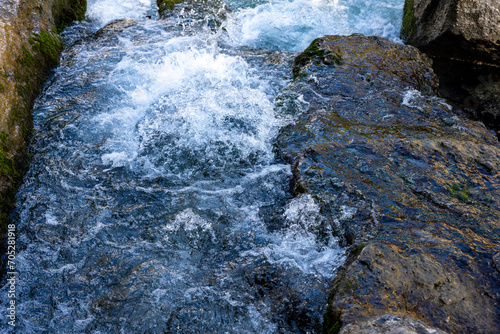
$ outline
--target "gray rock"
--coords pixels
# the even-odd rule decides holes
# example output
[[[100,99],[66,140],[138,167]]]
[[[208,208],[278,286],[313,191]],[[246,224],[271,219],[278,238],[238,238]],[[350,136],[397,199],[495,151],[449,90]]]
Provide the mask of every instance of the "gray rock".
[[[500,66],[500,2],[496,0],[406,0],[405,5],[402,29],[402,36],[405,42],[418,47],[429,55],[474,62],[486,63]]]
[[[350,325],[344,326],[340,332],[340,334],[383,334],[387,333],[396,334],[444,334],[445,332],[434,328],[430,328],[417,319],[413,319],[407,316],[400,317],[392,314],[385,314],[385,315],[371,319],[367,321],[354,325]]]
[[[480,123],[456,117],[446,102],[436,97],[437,80],[431,68],[429,59],[412,46],[398,45],[382,38],[355,35],[347,37],[326,36],[313,42],[295,61],[295,80],[277,98],[278,111],[293,114],[295,122],[282,130],[276,142],[278,154],[292,165],[294,189],[296,193],[307,193],[317,201],[331,225],[338,228],[345,245],[352,245],[351,256],[335,278],[324,325],[327,332],[336,333],[342,328],[374,329],[379,323],[373,318],[391,314],[403,318],[419,319],[426,328],[456,333],[500,333],[500,284],[497,271],[492,266],[492,254],[500,250],[500,145],[495,137]],[[412,332],[403,320],[393,327]]]
[[[433,66],[440,79],[440,95],[452,101],[457,108],[457,114],[464,115],[472,119],[480,120],[500,137],[500,109],[499,105],[500,93],[498,89],[500,80],[500,2],[496,0],[406,0],[402,25],[402,37],[405,42],[415,46],[434,59]]]

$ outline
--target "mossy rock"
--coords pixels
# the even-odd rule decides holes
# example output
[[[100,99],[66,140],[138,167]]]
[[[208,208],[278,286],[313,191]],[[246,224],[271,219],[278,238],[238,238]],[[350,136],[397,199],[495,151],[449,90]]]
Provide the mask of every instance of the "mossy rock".
[[[34,35],[29,38],[31,46],[31,51],[26,46],[22,46],[22,55],[17,58],[17,69],[15,73],[16,81],[16,86],[18,93],[23,99],[23,101],[19,101],[12,106],[8,119],[8,127],[13,128],[18,127],[21,131],[21,137],[27,142],[31,133],[32,124],[31,108],[34,100],[41,90],[43,85],[43,79],[48,75],[49,71],[59,63],[59,59],[63,46],[61,39],[56,33],[52,32],[43,31],[39,34]],[[25,147],[25,144],[19,147]]]
[[[75,21],[81,21],[85,20],[85,15],[87,8],[87,0],[55,0],[52,7],[52,14],[57,31],[59,32],[61,31]]]
[[[342,326],[341,315],[339,311],[334,307],[333,307],[329,304],[326,311],[324,315],[323,332],[323,334],[337,334],[339,333]]]
[[[58,35],[44,31],[43,31],[38,35],[33,36],[30,38],[30,42],[34,51],[39,53],[39,56],[44,57],[41,61],[47,64],[46,67],[53,67],[59,63],[59,58],[63,48],[63,44],[61,39]]]
[[[404,6],[402,23],[401,30],[401,38],[405,41],[409,43],[416,38],[417,32],[414,10],[414,0],[406,0]]]
[[[0,134],[0,176],[7,176],[13,178],[17,178],[18,174],[14,165],[14,161],[9,157],[7,156],[6,152],[10,151],[12,147],[12,141],[9,136],[4,130]]]
[[[324,333],[337,333],[358,326],[389,313],[397,316],[404,314],[411,318],[408,324],[419,318],[428,325],[446,332],[461,333],[465,327],[479,333],[498,333],[500,308],[499,284],[492,267],[492,256],[500,250],[500,209],[497,202],[500,197],[500,146],[497,140],[482,124],[454,116],[447,104],[436,96],[438,82],[428,58],[414,47],[393,43],[381,37],[349,36],[325,36],[315,42],[294,61],[300,75],[277,97],[280,112],[294,115],[294,123],[282,129],[276,140],[276,153],[293,167],[292,189],[298,188],[314,197],[321,209],[344,232],[343,245],[353,245],[344,269],[337,272],[324,321]],[[334,66],[324,66],[322,59],[328,50],[341,55],[341,63]],[[342,214],[345,207],[351,210],[349,218]]]
[[[0,133],[0,238],[4,237],[5,228],[15,202],[15,192],[27,167],[28,156],[27,147],[32,131],[32,109],[34,101],[42,89],[45,79],[52,68],[58,64],[63,45],[58,33],[74,21],[85,19],[87,0],[47,0],[42,7],[35,1],[26,1],[15,5],[17,15],[3,17],[7,24],[15,25],[19,30],[9,32],[6,36],[0,36],[0,43],[5,43],[7,52],[0,53],[4,70],[1,74],[0,92],[5,109],[1,112],[8,112],[8,116],[2,118],[6,121],[1,126],[3,132]],[[33,26],[46,27],[39,33],[27,38],[33,30]],[[1,242],[0,253],[4,252],[4,246]],[[16,40],[16,44],[11,43]]]
[[[8,130],[0,133],[0,177],[2,181],[0,190],[2,203],[0,210],[0,225],[6,225],[8,214],[13,207],[15,191],[27,166],[27,146],[32,133],[32,107],[35,99],[43,87],[44,79],[52,68],[58,64],[63,45],[60,37],[55,32],[43,31],[39,34],[34,35],[29,38],[30,47],[24,44],[21,48],[21,55],[16,58],[15,85],[19,98],[13,101],[8,116],[6,126]],[[15,137],[9,134],[16,133]]]
[[[319,65],[323,64],[326,65],[341,64],[342,60],[340,55],[334,51],[328,50],[320,46],[321,39],[318,38],[311,42],[310,46],[295,58],[293,68],[293,78],[296,79],[300,74],[301,68],[309,64]]]
[[[159,10],[159,14],[161,15],[168,10],[173,10],[176,4],[184,2],[186,0],[157,0],[157,5]]]

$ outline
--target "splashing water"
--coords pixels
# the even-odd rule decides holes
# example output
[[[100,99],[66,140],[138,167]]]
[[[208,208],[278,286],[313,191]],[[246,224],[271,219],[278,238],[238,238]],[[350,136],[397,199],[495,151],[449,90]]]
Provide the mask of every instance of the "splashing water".
[[[349,34],[353,32],[382,35],[397,40],[403,1],[232,1],[227,4],[233,9],[217,30],[206,24],[194,24],[188,13],[159,20],[155,19],[155,3],[148,0],[109,1],[93,0],[89,1],[88,20],[65,31],[66,48],[60,65],[34,108],[35,135],[31,146],[32,164],[19,193],[14,219],[18,229],[18,261],[17,330],[24,333],[162,333],[166,332],[247,333],[303,332],[319,330],[331,280],[345,256],[334,233],[335,221],[322,215],[319,205],[310,195],[293,197],[289,189],[291,169],[273,155],[273,140],[284,125],[291,121],[276,114],[273,98],[291,81],[291,62],[298,51],[323,34]],[[6,314],[6,285],[2,288],[1,313]],[[2,333],[13,329],[4,323],[0,323]]]
[[[87,19],[94,22],[97,25],[101,27],[113,20],[120,18],[139,19],[143,19],[149,16],[155,17],[156,15],[155,1],[147,0],[122,0],[118,1],[110,0],[88,0],[87,5]]]
[[[316,38],[327,34],[348,35],[355,33],[362,33],[366,35],[378,35],[400,43],[399,35],[402,9],[404,1],[394,0],[381,1],[375,0],[297,0],[293,1],[283,0],[258,2],[254,6],[237,11],[228,22],[228,31],[233,43],[255,45],[266,48],[294,51],[300,51],[304,49]]]

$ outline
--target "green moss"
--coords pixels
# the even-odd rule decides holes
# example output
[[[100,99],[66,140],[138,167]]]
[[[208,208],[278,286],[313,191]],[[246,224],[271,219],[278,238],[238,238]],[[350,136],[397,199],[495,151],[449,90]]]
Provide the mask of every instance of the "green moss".
[[[85,15],[87,7],[87,0],[56,0],[52,7],[52,14],[56,27],[57,32],[60,32],[74,21],[81,21],[85,20]]]
[[[457,183],[453,183],[448,189],[449,192],[451,196],[455,197],[465,202],[469,200],[469,187],[466,185],[461,186]]]
[[[335,297],[340,296],[344,296],[347,292],[353,288],[354,283],[352,280],[348,280],[344,283],[339,282],[338,280],[330,292],[328,300],[328,304],[327,309],[323,317],[323,334],[338,334],[342,326],[341,315],[343,314],[336,307],[332,305]],[[339,275],[343,275],[340,272]],[[341,287],[343,283],[343,288]]]
[[[40,54],[47,61],[49,66],[53,66],[57,65],[59,61],[60,53],[62,52],[63,46],[61,39],[59,36],[48,32],[42,31],[39,35],[35,35],[30,38],[30,42],[32,45],[34,50]]]
[[[401,30],[401,38],[406,42],[410,43],[415,40],[417,33],[416,22],[414,14],[414,0],[405,0],[403,16]]]
[[[17,59],[19,66],[15,74],[17,83],[16,88],[19,93],[26,101],[30,101],[37,96],[43,84],[42,80],[51,68],[57,65],[59,61],[59,57],[63,47],[61,39],[58,35],[44,31],[28,39],[32,46],[32,50],[28,50],[26,46],[22,45],[22,54]],[[16,121],[20,119],[15,115],[20,114],[14,110],[9,113],[10,125],[12,125],[12,121]],[[21,117],[25,117],[27,112],[21,112]],[[15,109],[19,111],[26,108],[19,107]]]
[[[160,16],[164,12],[168,10],[173,10],[176,4],[184,2],[186,0],[157,0],[157,7],[158,5]]]
[[[3,131],[0,134],[0,179],[2,183],[2,186],[0,194],[0,236],[5,232],[8,221],[8,214],[13,208],[14,204],[16,184],[20,181],[20,175],[16,169],[14,160],[9,157],[6,152],[8,152],[12,149],[13,143],[7,132]]]
[[[351,289],[353,285],[353,281],[352,280],[348,280],[345,284],[343,289],[337,292],[338,296],[343,296]]]
[[[334,307],[329,304],[326,311],[324,315],[323,330],[323,334],[337,334],[339,333],[342,326],[341,317],[341,315],[339,311]]]
[[[7,132],[3,131],[0,134],[0,150],[7,151],[11,149],[12,147],[12,141],[9,137],[9,135]]]
[[[352,253],[354,256],[358,256],[364,248],[367,245],[363,244],[361,244],[356,246],[355,246],[352,251]]]
[[[3,150],[0,150],[0,176],[9,176],[13,178],[17,177],[17,172],[14,166],[14,163],[12,159],[8,158]]]
[[[7,156],[6,152],[10,151],[12,148],[12,140],[10,140],[8,133],[3,130],[0,134],[0,176],[6,176],[14,178],[18,176],[13,160]]]
[[[33,54],[23,45],[22,48],[22,56],[18,58],[17,59],[18,63],[22,66],[26,68],[28,68],[33,67],[35,63],[35,59]]]
[[[326,50],[320,46],[320,39],[318,38],[313,41],[308,48],[307,48],[300,54],[296,57],[294,61],[293,72],[293,78],[296,79],[300,75],[301,67],[302,67],[310,63],[312,63],[316,65],[320,65],[322,63],[327,65],[332,64],[341,64],[342,59],[338,53]]]
[[[29,123],[31,119],[29,115],[30,111],[27,109],[31,109],[25,104],[30,104],[31,102],[37,95],[39,90],[36,83],[43,66],[34,54],[24,46],[22,46],[22,55],[16,59],[19,65],[15,74],[16,80],[16,89],[22,98],[22,100],[15,104],[10,110],[8,120],[8,126],[13,129],[16,125],[21,126],[22,131],[24,128],[24,119],[28,116]]]
[[[437,289],[444,285],[444,282],[438,282],[434,283],[434,289]]]

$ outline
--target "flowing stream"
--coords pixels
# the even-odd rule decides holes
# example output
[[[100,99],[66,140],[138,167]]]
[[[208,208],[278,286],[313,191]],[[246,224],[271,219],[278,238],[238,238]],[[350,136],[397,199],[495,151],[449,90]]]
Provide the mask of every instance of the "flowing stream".
[[[19,193],[14,220],[17,225],[17,333],[266,333],[319,331],[335,269],[346,259],[330,222],[322,216],[318,205],[310,195],[293,196],[290,192],[291,168],[274,156],[273,141],[282,126],[294,120],[274,106],[274,98],[291,80],[291,63],[296,53],[307,47],[312,40],[325,34],[350,34],[356,32],[383,36],[398,41],[403,0],[229,0],[224,7],[175,11],[165,19],[158,18],[155,0],[88,0],[87,22],[76,23],[62,34],[67,46],[61,61],[36,104],[34,112],[35,133],[31,145],[31,166]],[[6,312],[6,287],[2,288],[2,313]],[[11,332],[3,316],[0,331]]]

